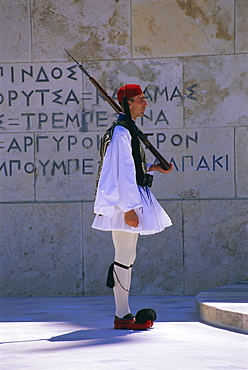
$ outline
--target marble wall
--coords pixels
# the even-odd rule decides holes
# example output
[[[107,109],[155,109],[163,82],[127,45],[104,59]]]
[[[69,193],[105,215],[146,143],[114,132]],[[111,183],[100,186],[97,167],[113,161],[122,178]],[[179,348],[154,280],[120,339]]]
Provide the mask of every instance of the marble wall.
[[[159,234],[139,237],[137,259],[133,269],[132,294],[195,294],[202,290],[220,285],[248,279],[247,261],[248,257],[248,75],[248,38],[247,27],[248,3],[244,0],[112,0],[90,2],[85,0],[0,0],[0,214],[1,296],[81,295],[111,294],[111,290],[105,287],[107,268],[113,260],[113,249],[110,233],[92,230],[94,190],[99,158],[99,142],[102,134],[115,118],[116,114],[66,52],[66,48],[104,88],[112,98],[116,99],[116,90],[125,83],[137,83],[141,85],[147,98],[148,106],[145,117],[139,119],[138,124],[161,154],[175,166],[169,175],[156,174],[153,189],[154,193],[173,220],[173,226]],[[147,151],[148,162],[154,162],[154,157]]]

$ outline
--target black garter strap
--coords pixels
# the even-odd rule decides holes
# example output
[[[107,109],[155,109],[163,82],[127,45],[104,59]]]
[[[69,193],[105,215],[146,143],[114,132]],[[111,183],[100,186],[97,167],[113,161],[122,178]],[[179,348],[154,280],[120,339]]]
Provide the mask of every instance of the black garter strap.
[[[113,288],[115,284],[114,279],[114,265],[115,265],[122,268],[127,269],[127,270],[133,266],[133,265],[128,266],[118,263],[120,262],[113,261],[115,262],[111,264],[108,271],[107,281],[106,286],[110,288]]]
[[[131,268],[133,265],[128,266],[121,264],[118,262],[114,261],[114,265],[116,265],[122,268],[127,269]]]

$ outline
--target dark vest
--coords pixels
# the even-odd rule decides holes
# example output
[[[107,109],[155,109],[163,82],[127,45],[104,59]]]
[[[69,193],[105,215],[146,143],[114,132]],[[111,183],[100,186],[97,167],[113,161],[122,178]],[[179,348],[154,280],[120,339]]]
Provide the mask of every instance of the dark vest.
[[[145,153],[141,145],[139,140],[135,134],[133,130],[130,130],[125,120],[117,119],[105,132],[101,139],[100,152],[100,159],[97,178],[96,185],[96,189],[97,189],[103,163],[103,160],[108,146],[112,138],[113,134],[114,128],[118,125],[122,126],[129,130],[132,138],[131,142],[132,146],[132,155],[134,160],[136,172],[136,181],[138,185],[143,187],[147,186],[150,187],[152,186],[153,176],[149,174],[147,174],[147,170],[146,159]]]

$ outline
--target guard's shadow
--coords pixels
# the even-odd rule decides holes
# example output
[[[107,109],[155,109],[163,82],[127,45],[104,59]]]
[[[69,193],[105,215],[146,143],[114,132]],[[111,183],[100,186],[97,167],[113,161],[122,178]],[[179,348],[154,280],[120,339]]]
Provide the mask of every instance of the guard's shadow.
[[[84,329],[57,336],[48,339],[49,342],[82,342],[77,344],[81,346],[88,346],[103,345],[128,341],[131,339],[130,335],[135,332],[128,330],[113,330],[113,328],[103,328],[101,329]]]

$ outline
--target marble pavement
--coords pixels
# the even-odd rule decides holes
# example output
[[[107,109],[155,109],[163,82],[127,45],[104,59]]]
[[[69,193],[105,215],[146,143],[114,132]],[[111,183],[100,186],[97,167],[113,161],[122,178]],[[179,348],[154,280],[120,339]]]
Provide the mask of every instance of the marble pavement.
[[[132,309],[137,312],[141,307],[152,307],[157,311],[158,317],[152,330],[135,332],[130,331],[113,329],[113,299],[110,295],[96,297],[0,298],[1,310],[1,370],[20,369],[45,370],[70,370],[83,369],[102,370],[107,369],[136,370],[151,369],[172,370],[231,370],[236,369],[243,370],[248,369],[248,346],[247,335],[217,328],[199,322],[195,313],[195,298],[191,296],[131,296],[131,303]]]
[[[117,88],[126,83],[139,83],[144,90],[148,103],[146,114],[137,123],[161,154],[174,165],[174,169],[167,177],[156,173],[152,190],[172,219],[174,225],[158,235],[140,239],[133,277],[133,293],[139,295],[194,295],[201,291],[217,286],[247,279],[248,239],[247,217],[248,201],[248,143],[248,43],[247,30],[248,2],[243,0],[104,0],[59,0],[1,0],[0,5],[0,218],[0,288],[2,297],[47,296],[107,295],[108,291],[104,283],[108,266],[114,261],[110,234],[92,230],[94,190],[99,157],[99,138],[116,117],[113,110],[65,52],[65,47],[106,90],[115,100]],[[148,163],[154,163],[154,157],[147,151]]]

